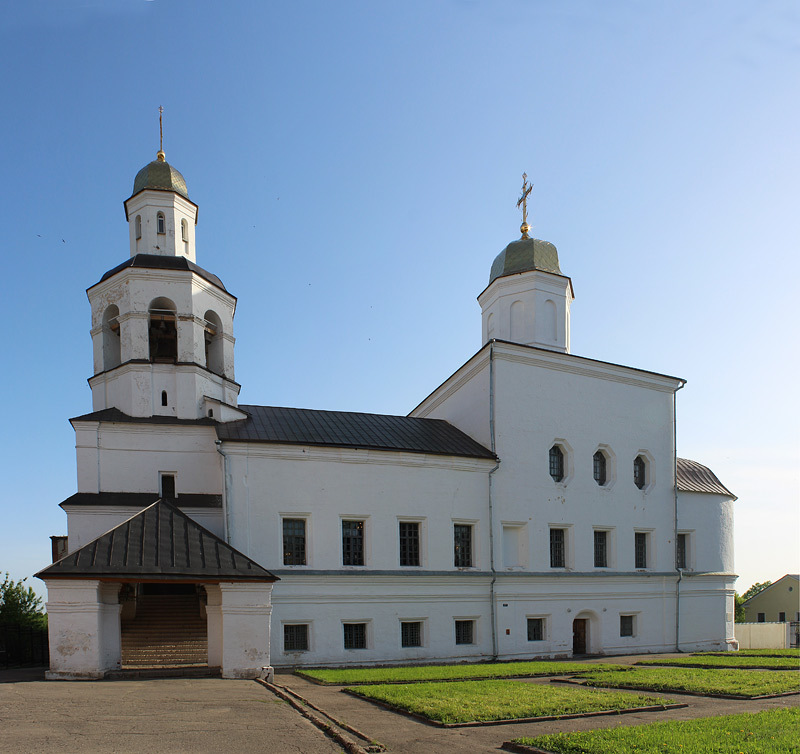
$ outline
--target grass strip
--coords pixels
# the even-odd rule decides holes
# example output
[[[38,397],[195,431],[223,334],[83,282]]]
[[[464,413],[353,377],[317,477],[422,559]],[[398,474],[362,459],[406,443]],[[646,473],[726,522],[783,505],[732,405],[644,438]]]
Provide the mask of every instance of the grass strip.
[[[749,668],[783,670],[800,670],[800,658],[784,657],[752,656],[732,656],[705,655],[697,656],[693,655],[689,657],[681,657],[639,661],[635,664],[639,666],[661,665],[666,666],[726,668]]]
[[[784,649],[743,649],[733,652],[700,652],[692,653],[692,656],[748,656],[771,657],[795,657],[800,658],[800,648],[786,648]]]
[[[577,679],[584,679],[592,686],[616,688],[630,688],[669,692],[684,692],[705,695],[752,697],[795,692],[800,692],[800,674],[725,668],[710,669],[636,666],[625,672],[614,671],[589,671],[578,674]]]
[[[467,682],[440,682],[359,686],[345,690],[360,697],[381,702],[401,710],[444,724],[461,724],[475,721],[482,722],[593,713],[672,704],[670,700],[638,694],[614,692],[578,687],[562,687],[503,680],[483,680]]]
[[[324,669],[305,669],[296,671],[296,674],[322,684],[337,685],[422,682],[433,681],[528,677],[572,674],[587,669],[587,663],[562,661],[527,661],[519,662],[415,666]],[[607,669],[623,669],[627,667],[613,664],[596,664],[588,667]]]
[[[519,738],[511,742],[559,754],[609,754],[613,752],[635,752],[639,754],[663,754],[667,752],[680,752],[686,754],[781,754],[800,751],[797,734],[800,723],[800,710],[791,708],[683,721],[656,722],[640,726]]]

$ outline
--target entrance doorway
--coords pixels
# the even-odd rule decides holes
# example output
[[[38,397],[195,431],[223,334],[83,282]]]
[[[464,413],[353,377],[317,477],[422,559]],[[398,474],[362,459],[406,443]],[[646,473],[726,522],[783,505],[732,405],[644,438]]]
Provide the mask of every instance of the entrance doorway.
[[[573,622],[573,655],[579,655],[586,654],[587,650],[587,643],[588,623],[588,619],[575,619]]]

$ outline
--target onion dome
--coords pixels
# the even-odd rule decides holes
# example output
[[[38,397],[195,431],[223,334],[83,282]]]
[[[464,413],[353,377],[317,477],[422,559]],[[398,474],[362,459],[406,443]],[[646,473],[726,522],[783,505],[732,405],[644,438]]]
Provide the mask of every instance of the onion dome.
[[[495,259],[491,267],[489,285],[498,278],[524,272],[537,270],[561,275],[556,247],[551,242],[524,237],[508,244]]]
[[[188,199],[188,191],[185,180],[181,173],[165,161],[164,151],[159,151],[156,160],[149,163],[138,172],[134,181],[132,196],[146,189],[172,191]]]

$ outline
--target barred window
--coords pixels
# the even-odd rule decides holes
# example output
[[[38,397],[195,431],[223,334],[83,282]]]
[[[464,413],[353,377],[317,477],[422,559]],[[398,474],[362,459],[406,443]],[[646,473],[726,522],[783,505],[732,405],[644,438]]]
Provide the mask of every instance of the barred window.
[[[683,533],[679,533],[677,536],[676,545],[676,568],[681,569],[687,569],[687,534]]]
[[[298,519],[284,518],[282,523],[283,525],[283,561],[284,565],[306,565],[306,523],[304,519]]]
[[[551,568],[564,568],[566,563],[565,540],[565,529],[554,528],[550,530],[550,564]]]
[[[640,489],[643,489],[646,484],[646,472],[647,472],[645,459],[641,455],[634,458],[633,469],[634,484]]]
[[[604,531],[594,531],[594,566],[598,568],[604,568],[608,566],[608,554],[607,550],[608,532]]]
[[[401,622],[401,646],[405,648],[422,646],[422,623],[419,621]]]
[[[474,644],[474,620],[455,620],[455,643],[458,645]]]
[[[157,234],[165,234],[165,215],[161,212],[157,212]]]
[[[365,565],[364,554],[364,521],[342,521],[342,555],[343,565],[350,566],[361,566]]]
[[[420,524],[417,522],[399,522],[399,529],[400,566],[420,566]]]
[[[473,567],[472,546],[472,535],[473,527],[470,525],[454,524],[454,566],[460,568]]]
[[[647,568],[647,534],[642,532],[635,532],[635,568],[640,569]]]
[[[634,636],[634,615],[620,615],[620,636],[623,637],[627,636],[630,637]]]
[[[607,460],[605,454],[599,450],[593,455],[593,477],[597,484],[601,486],[605,485],[607,480]]]
[[[309,647],[308,638],[308,624],[284,624],[284,652],[308,651]]]
[[[343,627],[344,649],[367,649],[367,623],[344,623]]]
[[[563,480],[564,476],[564,455],[562,450],[558,445],[554,445],[549,452],[549,472],[554,481],[559,482]]]
[[[544,619],[540,618],[527,618],[527,641],[542,641],[544,638]]]

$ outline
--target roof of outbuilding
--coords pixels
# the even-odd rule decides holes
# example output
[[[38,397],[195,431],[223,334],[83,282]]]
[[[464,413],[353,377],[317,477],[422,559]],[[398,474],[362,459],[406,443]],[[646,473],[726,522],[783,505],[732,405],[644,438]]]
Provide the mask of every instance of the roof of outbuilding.
[[[342,447],[423,453],[493,459],[494,453],[444,420],[402,416],[248,405],[238,407],[250,415],[246,420],[217,424],[217,433],[220,440]]]
[[[689,459],[677,458],[677,486],[680,491],[707,493],[729,495],[735,499],[735,495],[726,488],[709,468]]]
[[[102,282],[126,268],[131,267],[150,269],[163,269],[191,271],[223,291],[227,291],[220,278],[197,265],[184,257],[167,256],[148,254],[136,254],[103,275],[98,283]]]
[[[140,512],[109,531],[36,574],[40,578],[106,578],[148,580],[194,579],[200,581],[276,581],[277,577],[200,525],[167,501],[158,500]]]
[[[109,492],[91,493],[79,492],[70,496],[59,505],[63,508],[77,506],[102,507],[130,507],[143,508],[153,503],[154,493],[120,492]],[[175,506],[181,508],[222,508],[222,495],[218,494],[188,493],[183,493],[172,501]]]

